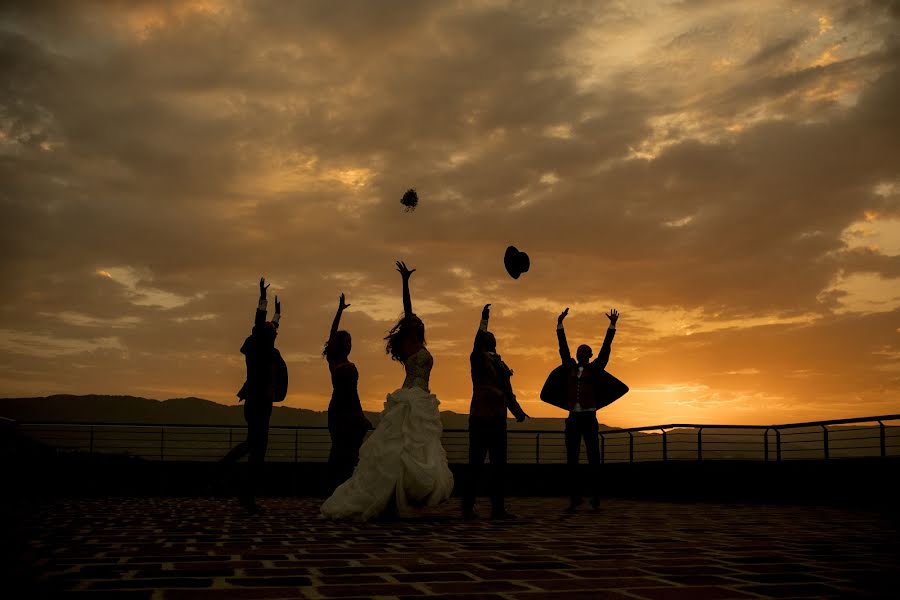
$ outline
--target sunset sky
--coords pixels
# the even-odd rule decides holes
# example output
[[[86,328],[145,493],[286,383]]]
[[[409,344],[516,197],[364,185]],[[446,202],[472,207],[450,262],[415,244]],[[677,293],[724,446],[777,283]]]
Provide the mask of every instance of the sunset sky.
[[[600,345],[611,307],[622,313],[608,369],[632,391],[600,414],[600,422],[619,427],[671,423],[778,423],[900,413],[900,4],[886,1],[421,2],[6,1],[0,10],[0,396],[101,393],[164,398],[197,396],[233,405],[245,374],[240,346],[250,329],[261,275],[284,302],[278,343],[292,375],[287,405],[324,411],[332,388],[321,352],[341,291],[351,305],[341,325],[352,333],[364,409],[377,411],[403,378],[402,367],[386,357],[382,338],[402,311],[397,259],[417,269],[411,280],[413,307],[426,323],[428,346],[436,359],[431,384],[446,411],[467,412],[471,391],[468,356],[483,303],[493,303],[491,326],[524,409],[533,416],[565,416],[537,399],[543,380],[557,362],[555,318],[566,306],[569,343]],[[531,270],[515,281],[503,270],[503,252],[511,243],[531,255]],[[398,200],[410,186],[420,194],[419,209],[405,213]]]

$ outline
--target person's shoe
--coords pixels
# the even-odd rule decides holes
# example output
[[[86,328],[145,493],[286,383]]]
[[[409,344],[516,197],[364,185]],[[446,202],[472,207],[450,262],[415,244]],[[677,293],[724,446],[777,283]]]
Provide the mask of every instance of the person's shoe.
[[[577,498],[572,498],[569,505],[564,512],[569,513],[575,513],[580,505],[585,501],[579,497]]]
[[[504,510],[501,511],[496,511],[492,512],[490,516],[491,520],[516,520],[517,516]]]
[[[600,501],[599,497],[595,496],[593,496],[590,501],[590,504],[593,510],[599,510],[600,506]]]

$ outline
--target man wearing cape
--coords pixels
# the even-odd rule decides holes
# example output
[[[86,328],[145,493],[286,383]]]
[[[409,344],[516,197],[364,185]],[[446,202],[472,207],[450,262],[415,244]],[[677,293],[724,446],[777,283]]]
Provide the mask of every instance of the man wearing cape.
[[[628,392],[628,386],[604,370],[610,357],[612,343],[619,314],[614,308],[607,316],[611,322],[596,360],[591,361],[592,351],[588,345],[578,346],[575,360],[571,356],[562,322],[569,312],[567,307],[558,318],[557,332],[561,364],[550,373],[541,391],[541,400],[570,412],[565,425],[565,440],[569,473],[570,504],[566,511],[574,512],[583,501],[578,479],[578,466],[581,443],[584,439],[590,471],[589,487],[591,495],[591,504],[596,510],[599,506],[598,490],[600,457],[599,446],[599,426],[596,415],[597,410],[610,404]]]

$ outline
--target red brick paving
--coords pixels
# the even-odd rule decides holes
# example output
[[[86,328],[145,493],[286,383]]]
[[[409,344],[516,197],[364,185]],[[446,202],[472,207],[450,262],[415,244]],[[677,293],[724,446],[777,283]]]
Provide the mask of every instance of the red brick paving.
[[[318,517],[319,500],[306,498],[270,498],[260,501],[267,512],[257,517],[246,516],[232,500],[210,498],[70,498],[34,505],[15,524],[20,577],[31,587],[22,597],[186,599],[370,598],[442,598],[510,600],[550,598],[714,600],[729,598],[811,598],[882,597],[893,589],[900,566],[900,540],[896,521],[876,511],[827,507],[681,503],[609,500],[600,511],[585,510],[575,515],[563,514],[564,500],[552,498],[514,498],[509,503],[520,517],[516,522],[462,521],[456,501],[396,521],[372,523],[330,522]]]

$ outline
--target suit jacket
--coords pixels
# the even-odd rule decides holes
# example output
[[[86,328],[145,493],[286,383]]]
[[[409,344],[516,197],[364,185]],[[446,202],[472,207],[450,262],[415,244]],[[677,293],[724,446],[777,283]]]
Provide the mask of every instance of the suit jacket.
[[[473,394],[470,406],[470,416],[479,417],[506,418],[508,409],[518,419],[523,418],[525,413],[520,406],[512,389],[510,380],[511,372],[502,360],[499,355],[481,350],[483,346],[481,339],[487,331],[478,329],[470,358],[471,374],[473,386]]]
[[[578,367],[577,362],[571,356],[563,328],[557,328],[561,365],[550,373],[541,391],[540,397],[542,401],[566,410],[571,410],[573,406],[568,397],[568,382],[573,373]],[[615,334],[615,329],[608,329],[603,343],[596,359],[587,366],[593,376],[595,397],[594,402],[596,408],[600,409],[610,404],[628,392],[628,386],[607,372],[605,368],[608,363],[611,351],[611,344]]]
[[[283,401],[286,395],[288,384],[288,372],[285,362],[276,348],[263,340],[262,328],[265,324],[266,311],[262,309],[257,309],[253,331],[246,339],[240,350],[245,356],[247,372],[246,380],[237,394],[238,398],[250,402],[276,403]]]

